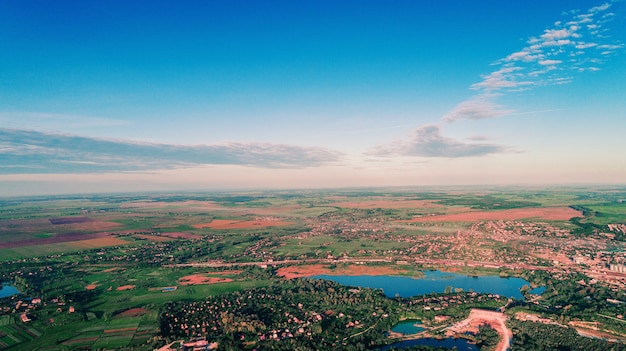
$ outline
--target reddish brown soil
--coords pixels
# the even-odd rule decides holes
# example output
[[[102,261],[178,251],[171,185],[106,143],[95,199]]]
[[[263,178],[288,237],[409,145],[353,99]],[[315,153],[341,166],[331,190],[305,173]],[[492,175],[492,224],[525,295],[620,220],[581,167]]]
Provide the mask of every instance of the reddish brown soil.
[[[131,290],[135,288],[135,285],[122,285],[124,286],[120,286],[115,289],[118,291],[120,291]]]
[[[85,289],[88,290],[93,290],[97,288],[97,285],[93,284],[90,284],[86,286]]]
[[[209,277],[203,274],[195,274],[191,275],[185,276],[178,280],[179,285],[194,285],[213,284],[229,282],[233,282],[233,279],[227,278],[213,277]]]
[[[421,217],[401,222],[415,222],[419,223],[428,222],[473,222],[481,220],[514,220],[528,218],[537,218],[547,220],[567,220],[574,217],[583,217],[581,212],[568,207],[550,207],[546,208],[532,208],[512,209],[496,211],[476,211],[452,214]]]
[[[379,266],[357,265],[350,265],[346,267],[338,267],[334,269],[331,269],[327,266],[320,264],[316,264],[314,265],[304,265],[284,267],[277,270],[277,275],[289,279],[325,274],[326,275],[390,275],[406,273],[406,271],[392,266]]]
[[[87,249],[114,246],[128,245],[130,242],[113,237],[101,237],[103,238],[90,239],[86,240],[74,241],[68,245],[74,248]]]
[[[205,228],[218,229],[243,229],[258,228],[280,226],[284,226],[292,224],[291,222],[280,221],[258,220],[214,220],[208,223],[206,223],[193,225],[194,228],[201,229]]]
[[[16,241],[6,242],[0,242],[0,248],[11,248],[27,246],[40,245],[44,245],[58,243],[77,241],[96,239],[104,238],[108,238],[120,241],[119,239],[112,237],[111,238],[109,233],[98,233],[88,234],[81,232],[74,232],[70,233],[58,234],[52,237],[44,238],[34,238]],[[129,242],[123,242],[127,244]]]
[[[150,311],[146,309],[142,308],[133,308],[128,310],[127,310],[117,314],[117,316],[126,317],[135,317],[144,315],[150,313]]]

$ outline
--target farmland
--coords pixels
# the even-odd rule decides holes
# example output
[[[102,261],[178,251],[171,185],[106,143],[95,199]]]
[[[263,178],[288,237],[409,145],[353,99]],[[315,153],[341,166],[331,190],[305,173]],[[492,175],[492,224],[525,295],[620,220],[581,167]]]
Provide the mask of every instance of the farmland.
[[[576,188],[486,189],[385,189],[272,192],[139,194],[9,198],[0,199],[0,252],[2,281],[15,286],[22,294],[0,299],[0,350],[41,349],[50,350],[105,349],[149,350],[193,336],[163,313],[178,315],[192,306],[208,306],[217,301],[237,301],[249,291],[263,291],[280,301],[283,295],[302,289],[316,289],[322,285],[302,281],[312,275],[404,275],[419,278],[423,269],[437,269],[477,275],[523,276],[532,286],[546,286],[546,293],[513,307],[508,315],[515,334],[536,330],[514,316],[529,315],[585,333],[601,332],[620,342],[626,339],[626,327],[620,305],[626,300],[626,274],[619,270],[626,264],[626,188]],[[337,295],[329,290],[327,298],[337,299],[332,308],[310,296],[307,301],[316,308],[330,308],[335,312],[310,319],[310,329],[291,317],[291,323],[303,329],[302,339],[306,344],[335,333],[343,338],[356,334],[363,345],[382,345],[390,341],[378,337],[401,318],[422,318],[435,327],[436,320],[431,308],[440,308],[440,315],[450,316],[449,325],[466,317],[472,308],[494,307],[501,301],[470,295],[454,295],[455,308],[444,294],[427,299],[391,302],[375,294],[362,301],[362,306],[342,312],[357,314],[362,325],[355,334],[322,321],[344,310],[340,301],[349,291]],[[234,325],[223,334],[198,330],[201,335],[231,349],[271,349],[281,341],[266,342],[258,337],[274,338],[250,310],[222,311]],[[364,316],[371,309],[390,316],[388,321]],[[341,292],[340,286],[323,286]]]

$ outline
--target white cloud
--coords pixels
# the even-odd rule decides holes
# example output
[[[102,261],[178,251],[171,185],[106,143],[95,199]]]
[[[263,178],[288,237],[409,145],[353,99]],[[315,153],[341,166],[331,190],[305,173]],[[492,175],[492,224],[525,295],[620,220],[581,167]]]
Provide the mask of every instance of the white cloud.
[[[332,163],[340,159],[342,155],[335,151],[324,148],[262,143],[229,143],[214,145],[178,145],[143,143],[128,141],[110,140],[52,133],[45,133],[28,130],[5,129],[0,128],[0,170],[0,174],[19,173],[34,167],[38,168],[40,173],[74,173],[131,171],[180,168],[198,165],[218,164],[225,165],[241,165],[271,168],[303,168]]]
[[[459,104],[449,112],[443,116],[443,120],[449,122],[453,122],[465,119],[475,120],[498,117],[512,113],[514,111],[505,109],[493,102],[493,96],[486,95],[482,95],[465,101]]]
[[[532,84],[531,82],[525,81],[516,81],[516,75],[513,73],[522,69],[519,67],[511,66],[513,67],[504,67],[498,70],[493,72],[488,75],[483,77],[483,81],[474,84],[469,88],[476,90],[495,91],[500,90],[504,88],[515,88],[520,86]]]
[[[510,148],[503,146],[494,144],[482,143],[466,143],[442,136],[440,127],[435,125],[427,125],[415,130],[408,140],[402,140],[386,145],[379,146],[368,154],[375,156],[406,156],[429,157],[451,158],[476,157],[499,153],[511,152]]]
[[[579,10],[572,10],[563,15],[569,17],[554,22],[555,28],[549,28],[538,36],[529,38],[526,42],[528,46],[512,53],[494,63],[498,68],[492,72],[482,76],[482,80],[471,85],[470,89],[478,91],[478,95],[459,104],[442,118],[446,121],[451,122],[463,119],[479,119],[497,117],[512,112],[496,104],[493,97],[497,95],[528,90],[536,87],[566,84],[574,80],[570,72],[592,72],[599,69],[598,65],[605,61],[601,58],[613,54],[615,50],[623,48],[624,44],[617,42],[609,42],[610,36],[603,36],[598,33],[609,31],[608,25],[613,17],[607,17],[605,12],[601,21],[598,17],[611,6],[608,2],[599,6],[593,7],[583,13]]]
[[[591,13],[595,14],[595,13],[607,10],[611,5],[612,4],[606,3],[603,4],[595,7],[593,7],[587,12]]]
[[[543,46],[545,47],[554,46],[563,46],[567,45],[572,44],[572,41],[568,39],[560,39],[558,40],[551,40],[543,42]]]
[[[599,44],[593,43],[591,43],[579,42],[575,47],[580,50],[594,47],[598,45]]]
[[[567,38],[572,35],[571,34],[567,29],[550,29],[545,31],[545,32],[541,37],[544,41],[548,41]]]
[[[624,44],[605,44],[601,45],[598,45],[598,48],[603,49],[615,50],[620,49],[625,47]]]
[[[562,61],[560,60],[543,60],[538,62],[541,65],[545,65],[543,66],[550,65],[556,65],[562,63]]]

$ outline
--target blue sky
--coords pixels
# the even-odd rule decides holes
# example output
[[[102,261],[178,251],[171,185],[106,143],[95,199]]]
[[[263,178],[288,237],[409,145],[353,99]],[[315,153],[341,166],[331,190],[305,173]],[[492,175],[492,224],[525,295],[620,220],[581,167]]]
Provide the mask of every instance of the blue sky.
[[[49,1],[2,1],[0,10],[0,195],[104,191],[420,185],[622,183],[626,177],[626,46],[626,4],[621,1],[444,1],[199,1],[195,2]]]

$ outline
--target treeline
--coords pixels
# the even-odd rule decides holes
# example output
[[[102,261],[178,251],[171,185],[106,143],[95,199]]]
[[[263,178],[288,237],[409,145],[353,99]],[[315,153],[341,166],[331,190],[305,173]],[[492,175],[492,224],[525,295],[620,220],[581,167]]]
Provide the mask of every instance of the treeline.
[[[540,323],[525,321],[524,322],[513,320],[508,323],[512,328],[513,334],[513,338],[511,346],[511,351],[540,351],[549,350],[592,351],[622,351],[626,350],[626,344],[610,342],[605,340],[580,336],[573,328],[567,328],[555,325],[549,325]]]
[[[398,320],[399,302],[386,297],[381,290],[365,289],[351,289],[330,281],[302,279],[291,281],[282,281],[273,286],[248,290],[210,297],[203,301],[172,302],[165,305],[160,320],[161,334],[172,340],[182,338],[205,337],[211,341],[217,341],[223,350],[239,350],[253,345],[256,350],[331,350],[335,349],[350,350],[365,350],[386,343],[386,338],[383,332],[389,330]]]

